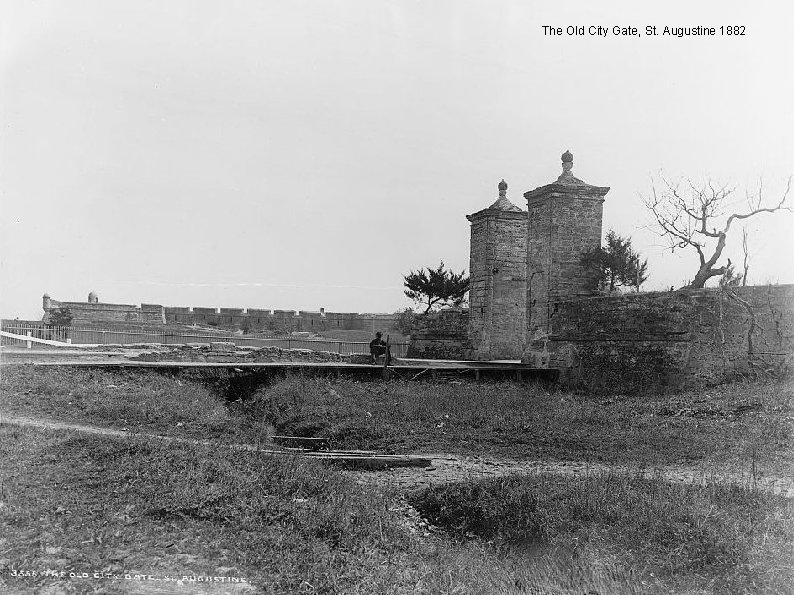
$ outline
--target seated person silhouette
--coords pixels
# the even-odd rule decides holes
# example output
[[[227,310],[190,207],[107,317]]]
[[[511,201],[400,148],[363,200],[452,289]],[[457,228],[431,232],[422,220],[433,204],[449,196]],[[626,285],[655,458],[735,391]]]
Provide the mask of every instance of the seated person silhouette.
[[[378,356],[385,355],[387,351],[387,347],[386,343],[382,338],[382,334],[379,330],[374,338],[369,344],[372,363],[377,363]]]

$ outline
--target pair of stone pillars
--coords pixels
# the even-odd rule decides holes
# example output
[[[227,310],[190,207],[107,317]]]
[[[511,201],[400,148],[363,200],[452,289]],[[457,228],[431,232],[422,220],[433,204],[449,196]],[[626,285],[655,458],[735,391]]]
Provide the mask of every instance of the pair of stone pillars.
[[[481,360],[517,359],[542,367],[548,367],[548,338],[551,332],[555,302],[590,295],[594,276],[581,265],[581,254],[601,245],[603,204],[608,188],[589,185],[572,175],[573,155],[567,151],[562,156],[562,174],[553,182],[524,193],[528,211],[523,211],[507,198],[507,185],[503,179],[499,184],[499,197],[490,207],[467,216],[471,224],[470,265],[470,296],[469,341],[472,359]]]

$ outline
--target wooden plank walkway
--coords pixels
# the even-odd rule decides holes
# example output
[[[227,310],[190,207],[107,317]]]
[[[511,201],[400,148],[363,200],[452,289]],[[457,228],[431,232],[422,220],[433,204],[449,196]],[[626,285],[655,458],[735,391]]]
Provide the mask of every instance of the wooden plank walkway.
[[[44,367],[57,366],[93,368],[184,369],[204,369],[265,370],[276,370],[358,372],[381,374],[384,368],[380,365],[364,364],[355,364],[340,362],[154,362],[109,360],[103,361],[74,359],[70,360],[38,361],[32,360],[4,358],[3,365],[25,364]],[[470,372],[478,379],[483,372],[491,376],[495,373],[501,373],[517,379],[532,378],[555,380],[559,372],[555,369],[537,368],[517,362],[439,362],[432,360],[414,361],[409,362],[396,362],[387,369],[398,376],[416,379],[426,375],[432,377],[444,373],[456,372],[461,373]]]
[[[406,379],[433,378],[443,375],[463,375],[478,379],[482,376],[489,378],[557,380],[559,372],[555,369],[536,368],[516,360],[483,361],[430,360],[401,358],[392,360],[387,369],[381,364],[303,361],[254,362],[236,360],[231,354],[213,353],[206,354],[216,361],[141,361],[136,358],[146,350],[132,349],[98,350],[64,349],[26,349],[1,347],[0,352],[0,365],[29,364],[39,366],[61,366],[95,368],[129,368],[178,370],[201,369],[232,369],[238,371],[287,371],[341,374],[381,375]]]

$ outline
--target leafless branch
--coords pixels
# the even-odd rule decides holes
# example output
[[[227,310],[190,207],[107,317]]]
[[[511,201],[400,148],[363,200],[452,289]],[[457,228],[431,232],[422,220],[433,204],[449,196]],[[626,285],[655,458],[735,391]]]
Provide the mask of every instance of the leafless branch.
[[[727,236],[734,221],[747,219],[762,213],[774,213],[780,211],[793,212],[787,203],[793,178],[788,178],[785,192],[778,203],[770,206],[764,206],[763,193],[763,183],[760,181],[757,196],[744,193],[749,209],[745,212],[731,212],[727,208],[734,207],[729,201],[736,189],[710,180],[699,186],[688,180],[685,192],[681,192],[681,181],[673,182],[660,174],[663,187],[659,193],[653,183],[651,193],[644,201],[654,218],[658,227],[658,235],[665,238],[671,251],[688,247],[695,250],[699,259],[699,268],[691,284],[692,287],[702,287],[709,278],[719,275],[724,275],[731,265],[717,266],[727,242]],[[745,230],[743,234],[745,255],[745,278],[748,262]],[[717,240],[708,250],[710,255],[706,255],[707,242]],[[721,227],[718,222],[729,212]]]
[[[787,200],[791,187],[792,178],[789,176],[786,189],[780,201],[776,206],[763,208],[759,207],[747,213],[741,214],[732,214],[727,220],[723,233],[727,233],[733,221],[740,219],[746,219],[760,213],[767,212],[772,213],[781,210],[792,212],[792,208],[785,204]],[[759,193],[759,202],[760,200],[760,191]]]

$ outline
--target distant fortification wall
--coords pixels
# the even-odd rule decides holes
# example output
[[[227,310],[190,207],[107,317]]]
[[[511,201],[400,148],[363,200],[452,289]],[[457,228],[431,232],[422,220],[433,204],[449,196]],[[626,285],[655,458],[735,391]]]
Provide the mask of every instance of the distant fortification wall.
[[[341,313],[318,311],[305,311],[258,309],[165,307],[165,318],[167,323],[195,324],[252,330],[267,330],[293,332],[316,332],[334,330],[359,330],[373,333],[378,330],[387,331],[395,320],[393,314],[375,314]]]
[[[49,322],[50,311],[61,308],[68,308],[72,316],[72,326],[91,325],[97,322],[123,324],[127,323],[146,324],[164,324],[166,320],[163,305],[143,304],[139,306],[126,304],[112,304],[93,302],[71,302],[54,300],[45,295],[43,303],[44,312],[43,321]]]
[[[742,287],[729,290],[707,289],[628,294],[557,301],[552,304],[547,336],[537,338],[527,347],[533,362],[538,367],[560,368],[566,381],[589,387],[616,390],[630,390],[666,387],[676,388],[716,383],[742,376],[752,377],[770,372],[779,372],[791,367],[794,350],[794,285]]]
[[[283,332],[317,332],[335,330],[352,330],[374,332],[378,330],[385,332],[390,329],[394,321],[394,314],[340,313],[320,311],[307,311],[229,308],[185,307],[174,307],[151,304],[132,305],[100,303],[93,293],[89,302],[69,302],[54,300],[45,294],[43,299],[44,321],[48,322],[51,311],[63,307],[68,308],[72,315],[72,326],[92,326],[112,324],[178,324],[210,326],[248,330],[269,330]]]

